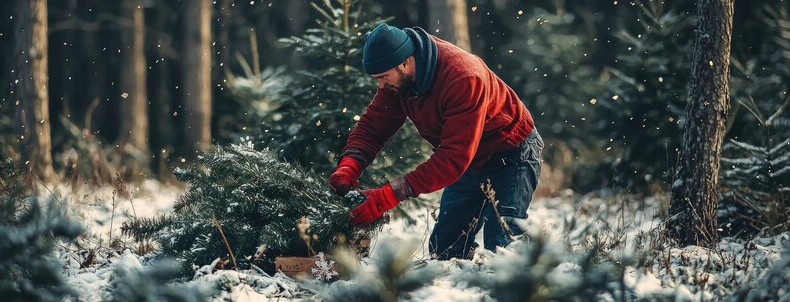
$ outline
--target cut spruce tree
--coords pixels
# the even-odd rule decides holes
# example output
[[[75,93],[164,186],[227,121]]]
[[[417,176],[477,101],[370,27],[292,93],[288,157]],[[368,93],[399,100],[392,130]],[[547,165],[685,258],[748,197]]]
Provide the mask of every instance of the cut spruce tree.
[[[258,151],[250,144],[240,144],[227,147],[215,146],[198,157],[198,165],[187,169],[176,169],[176,179],[189,185],[187,192],[178,198],[171,213],[158,217],[133,220],[123,225],[123,232],[138,241],[151,240],[159,244],[162,256],[175,258],[182,261],[185,274],[191,273],[195,266],[207,265],[219,257],[227,262],[224,268],[247,268],[254,265],[270,272],[274,271],[274,258],[281,255],[310,257],[320,252],[331,252],[338,247],[350,247],[359,240],[370,236],[376,224],[363,229],[355,229],[349,225],[348,213],[352,202],[335,195],[325,179],[297,165],[283,161],[274,152],[267,150]]]

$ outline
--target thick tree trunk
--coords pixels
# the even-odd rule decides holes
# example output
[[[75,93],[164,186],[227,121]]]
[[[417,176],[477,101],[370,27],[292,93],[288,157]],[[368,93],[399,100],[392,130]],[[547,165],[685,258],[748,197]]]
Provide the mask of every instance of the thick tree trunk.
[[[155,151],[153,152],[156,159],[156,170],[159,180],[167,182],[172,180],[173,176],[171,168],[168,164],[170,155],[173,154],[175,140],[176,136],[174,119],[171,102],[173,101],[171,94],[170,88],[173,87],[171,70],[175,66],[170,59],[160,61],[156,66],[155,72],[157,80],[152,82],[156,97],[151,100],[155,103],[152,108],[154,117],[153,122],[152,129],[156,129],[151,136],[153,140]],[[162,30],[171,27],[170,14],[158,14],[156,28]],[[158,57],[163,58],[168,57],[162,46],[161,48],[157,48],[158,52]]]
[[[129,176],[136,178],[146,168],[148,161],[148,102],[146,82],[147,78],[146,71],[145,48],[144,42],[145,36],[144,10],[142,0],[123,1],[122,10],[125,19],[131,21],[131,27],[124,28],[122,35],[123,63],[121,75],[121,124],[118,140],[123,147],[125,156],[130,156],[127,166]]]
[[[229,69],[231,49],[231,46],[229,34],[233,21],[232,9],[230,0],[220,0],[219,3],[218,15],[216,27],[217,49],[219,64],[222,68],[213,69],[213,78],[216,80],[221,80],[224,76],[223,71]]]
[[[718,203],[718,178],[722,143],[725,132],[725,123],[729,107],[729,72],[734,0],[697,0],[698,25],[689,95],[689,102],[686,109],[687,121],[685,125],[685,134],[679,166],[673,186],[668,233],[683,245],[695,245],[714,246],[718,239],[716,210]]]
[[[207,149],[211,142],[211,64],[212,60],[211,45],[211,19],[212,3],[208,0],[188,0],[186,7],[186,21],[184,49],[183,53],[184,59],[183,64],[184,78],[185,132],[187,152],[186,156],[193,159],[198,151]]]
[[[469,35],[469,31],[467,15],[467,0],[426,0],[428,4],[429,18],[429,33],[449,41],[467,51],[471,51],[471,44]]]
[[[305,25],[308,20],[309,14],[303,13],[312,9],[307,1],[289,1],[286,8],[286,12],[289,20],[288,27],[289,30],[286,36],[297,36],[304,33]],[[294,66],[291,68],[299,69],[304,68],[305,64],[310,64],[302,56],[292,55],[289,58],[290,66]],[[263,51],[268,46],[264,46]]]
[[[62,115],[63,115],[72,119],[72,101],[75,97],[76,86],[74,83],[77,73],[79,73],[79,68],[73,68],[80,63],[76,59],[84,54],[83,52],[77,53],[74,48],[77,47],[78,33],[76,30],[69,30],[64,33],[64,41],[71,44],[70,46],[63,49],[64,57],[68,60],[62,67],[62,74],[61,78],[62,94],[60,98],[62,105]],[[77,12],[77,0],[68,0],[65,15],[70,16],[75,16]]]
[[[16,67],[18,84],[16,88],[18,100],[17,112],[20,123],[17,129],[17,133],[21,146],[21,166],[35,177],[46,182],[53,181],[55,177],[52,164],[49,112],[48,77],[48,47],[47,0],[17,1],[15,9],[15,37],[14,56],[16,60]]]

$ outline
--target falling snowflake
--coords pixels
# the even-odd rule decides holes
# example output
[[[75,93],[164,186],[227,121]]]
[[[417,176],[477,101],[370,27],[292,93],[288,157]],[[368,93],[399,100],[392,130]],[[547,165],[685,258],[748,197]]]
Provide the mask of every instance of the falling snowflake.
[[[318,257],[313,268],[311,270],[313,277],[318,280],[325,281],[329,281],[339,274],[334,269],[334,263],[336,262],[330,260],[328,261],[323,253],[319,253],[317,257]]]

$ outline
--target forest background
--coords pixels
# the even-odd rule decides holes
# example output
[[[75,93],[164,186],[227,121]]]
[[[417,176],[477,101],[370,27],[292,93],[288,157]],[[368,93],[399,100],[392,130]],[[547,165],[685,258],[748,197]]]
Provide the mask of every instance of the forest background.
[[[667,196],[671,190],[681,148],[694,45],[694,3],[679,1],[508,1],[504,0],[408,1],[365,1],[344,12],[343,2],[273,1],[134,1],[40,1],[46,17],[30,24],[46,23],[46,39],[25,44],[13,4],[0,6],[0,112],[0,151],[44,183],[63,182],[73,186],[109,184],[118,179],[133,183],[149,178],[173,183],[173,168],[192,165],[197,154],[210,146],[250,141],[258,148],[269,148],[321,175],[330,172],[351,128],[374,92],[373,81],[358,70],[362,30],[383,19],[398,27],[419,26],[480,56],[524,101],[546,141],[545,165],[538,196],[554,196],[568,189],[581,194],[626,194]],[[734,210],[720,214],[728,224],[727,213],[748,214],[752,219],[726,232],[755,234],[767,226],[774,231],[785,230],[788,212],[787,136],[790,120],[785,110],[790,82],[790,4],[786,1],[736,1],[733,22],[729,112],[723,150],[720,196]],[[421,162],[430,151],[407,124],[397,141],[385,149],[370,176],[370,184],[399,175]],[[46,83],[31,90],[24,66],[46,57],[33,79],[45,72]],[[18,113],[25,105],[41,110],[23,120]]]

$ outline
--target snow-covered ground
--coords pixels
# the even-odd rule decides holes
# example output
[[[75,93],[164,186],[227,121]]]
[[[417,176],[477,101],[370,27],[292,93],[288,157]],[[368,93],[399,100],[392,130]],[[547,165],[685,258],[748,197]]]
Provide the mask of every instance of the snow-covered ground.
[[[581,282],[579,260],[591,249],[598,250],[596,263],[626,263],[621,281],[631,298],[644,297],[660,297],[666,300],[694,301],[715,300],[730,296],[738,289],[761,279],[780,258],[790,241],[790,232],[747,242],[724,238],[716,250],[697,247],[671,248],[660,234],[660,205],[667,203],[659,198],[629,200],[625,197],[587,198],[567,192],[562,197],[535,199],[529,210],[529,218],[522,224],[530,235],[517,243],[495,252],[478,249],[473,260],[430,261],[427,240],[434,222],[429,209],[412,210],[411,215],[417,219],[412,225],[405,219],[394,219],[382,229],[371,245],[371,256],[362,260],[360,273],[350,280],[327,284],[295,281],[280,273],[270,276],[261,271],[214,270],[212,265],[205,266],[184,285],[206,289],[218,283],[223,284],[224,291],[213,296],[212,301],[285,301],[328,297],[356,284],[369,282],[376,274],[379,260],[394,252],[400,257],[410,260],[424,272],[432,272],[437,275],[429,285],[399,296],[402,301],[494,301],[496,295],[473,280],[494,280],[508,274],[518,274],[518,266],[525,264],[525,246],[536,246],[539,241],[556,265],[542,266],[539,262],[523,269],[546,270],[546,280],[568,287]],[[60,247],[56,255],[62,264],[67,282],[76,289],[82,301],[99,301],[108,298],[114,272],[120,269],[146,269],[154,263],[149,253],[141,257],[139,245],[121,237],[120,225],[131,217],[151,217],[168,211],[182,190],[147,181],[138,188],[130,188],[131,197],[113,192],[113,188],[87,189],[71,192],[66,188],[55,189],[60,201],[68,204],[72,216],[77,217],[88,227],[89,235],[75,244]],[[595,299],[612,300],[612,295],[603,294]],[[779,289],[778,295],[788,299],[786,290]],[[82,265],[90,256],[95,258],[89,265]],[[553,284],[546,291],[560,291]]]

